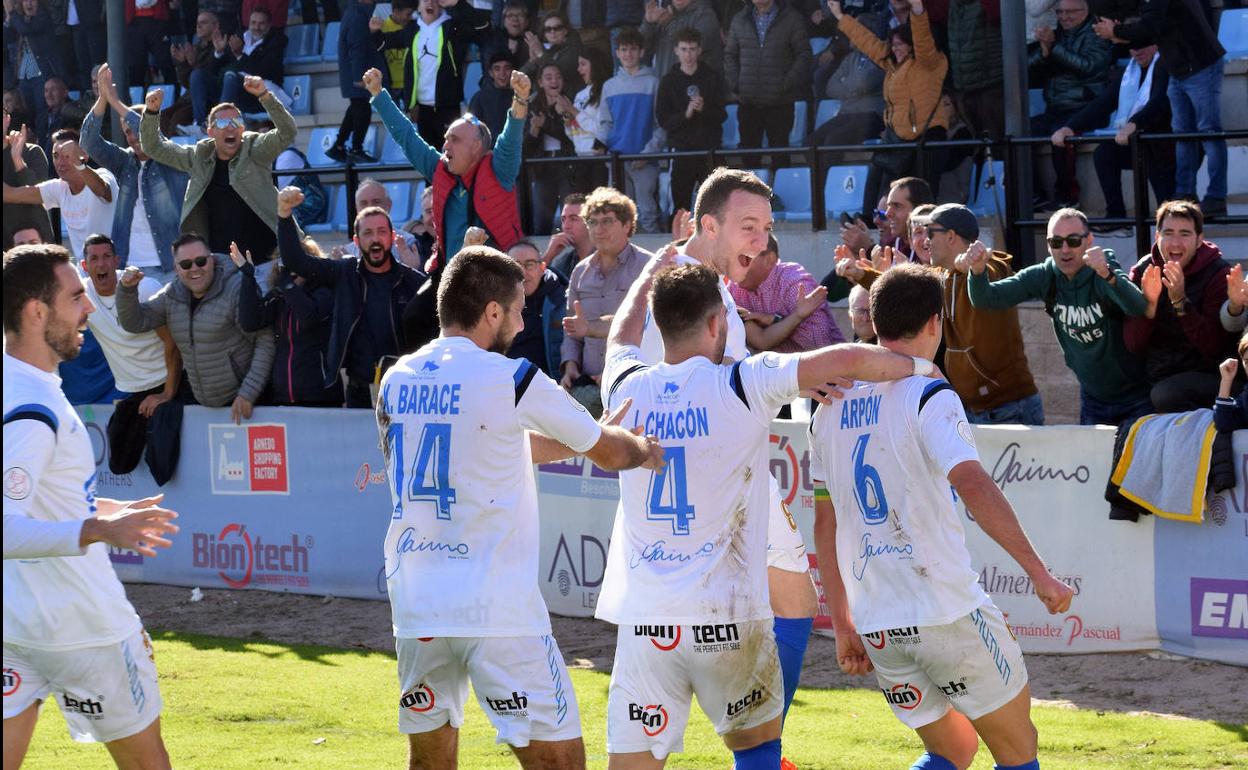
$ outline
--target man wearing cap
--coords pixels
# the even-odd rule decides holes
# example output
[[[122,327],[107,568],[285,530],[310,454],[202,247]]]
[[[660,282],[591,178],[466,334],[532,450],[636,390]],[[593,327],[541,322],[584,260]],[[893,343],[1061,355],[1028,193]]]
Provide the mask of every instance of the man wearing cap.
[[[970,422],[980,424],[1010,424],[1043,425],[1044,419],[1043,404],[1029,369],[1016,308],[992,310],[974,308],[969,297],[967,273],[971,265],[981,265],[989,282],[1012,276],[1011,255],[988,248],[978,240],[979,226],[974,212],[960,204],[944,204],[934,209],[926,218],[933,268],[941,271],[944,279],[943,335],[946,348],[942,368],[964,405]],[[869,266],[845,274],[866,289],[880,274]]]
[[[97,73],[97,100],[82,125],[81,146],[99,164],[113,173],[119,185],[111,230],[113,247],[119,259],[119,269],[131,265],[141,268],[146,276],[164,285],[175,278],[172,245],[179,235],[182,204],[188,182],[188,175],[174,167],[154,162],[141,148],[139,138],[140,116],[120,101],[113,83],[109,64],[102,64]],[[109,105],[122,117],[122,129],[129,147],[121,147],[101,137],[101,125]]]

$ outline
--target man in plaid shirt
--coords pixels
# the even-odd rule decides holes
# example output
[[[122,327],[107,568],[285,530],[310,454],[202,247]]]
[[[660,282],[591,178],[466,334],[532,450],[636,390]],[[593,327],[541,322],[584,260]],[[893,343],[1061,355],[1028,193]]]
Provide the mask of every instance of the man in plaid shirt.
[[[729,282],[728,287],[745,322],[747,345],[754,351],[772,350],[783,353],[803,352],[846,341],[827,306],[826,298],[827,292],[802,265],[794,262],[780,262],[778,243],[773,235],[769,237],[768,248],[751,262],[745,278],[739,283]]]

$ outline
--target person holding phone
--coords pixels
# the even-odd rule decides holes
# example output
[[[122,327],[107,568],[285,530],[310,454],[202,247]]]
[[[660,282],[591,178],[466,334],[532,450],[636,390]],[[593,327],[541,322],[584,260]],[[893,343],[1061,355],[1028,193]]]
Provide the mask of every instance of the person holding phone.
[[[674,49],[677,62],[660,80],[655,112],[659,126],[666,132],[669,146],[675,150],[700,150],[719,149],[722,145],[722,125],[726,115],[722,75],[701,61],[702,49],[702,35],[696,28],[688,27],[678,32]],[[673,208],[693,210],[693,194],[711,171],[705,157],[685,157],[672,159],[671,187]]]

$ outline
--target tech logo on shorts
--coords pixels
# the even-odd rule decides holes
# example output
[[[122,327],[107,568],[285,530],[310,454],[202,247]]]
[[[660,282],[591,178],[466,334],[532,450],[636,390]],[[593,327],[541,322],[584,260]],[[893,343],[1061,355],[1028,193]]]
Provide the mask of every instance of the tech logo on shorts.
[[[62,694],[62,709],[67,712],[74,712],[89,719],[96,720],[104,719],[104,712],[102,704],[103,697],[97,695],[95,699],[87,698],[79,700],[68,694]]]
[[[668,724],[668,715],[665,708],[661,705],[648,705],[644,707],[634,703],[629,703],[629,720],[640,723],[644,734],[648,737],[655,737],[664,731]]]
[[[527,708],[529,699],[526,692],[513,691],[508,698],[496,698],[486,697],[485,700],[489,708],[497,714],[505,716],[528,716]]]
[[[435,702],[434,692],[422,682],[402,695],[400,701],[400,706],[416,713],[425,713],[433,709]]]
[[[874,632],[862,636],[873,649],[880,650],[885,647],[887,641],[891,641],[896,645],[912,645],[921,643],[919,627],[907,627]]]
[[[3,669],[3,696],[6,697],[13,695],[18,691],[21,685],[21,675],[14,669],[7,667]]]
[[[681,638],[681,627],[677,625],[642,625],[634,627],[634,636],[649,637],[653,645],[661,651],[671,651],[679,645]]]
[[[881,688],[881,692],[889,703],[904,710],[914,710],[922,701],[922,691],[908,683],[898,684],[887,690]]]

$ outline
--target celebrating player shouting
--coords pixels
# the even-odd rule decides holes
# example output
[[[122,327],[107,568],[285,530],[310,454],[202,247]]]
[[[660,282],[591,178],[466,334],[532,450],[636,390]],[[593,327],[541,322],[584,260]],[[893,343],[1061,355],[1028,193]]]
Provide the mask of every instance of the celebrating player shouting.
[[[1036,730],[1029,718],[1030,692],[1022,654],[1001,613],[978,584],[949,485],[953,486],[977,524],[1026,570],[1040,599],[1052,614],[1068,610],[1073,590],[1052,576],[1028,540],[1008,502],[980,464],[972,432],[955,391],[943,380],[917,376],[896,382],[859,384],[839,403],[819,407],[811,423],[816,509],[815,539],[820,558],[840,568],[823,570],[823,583],[835,630],[839,666],[851,674],[875,670],[880,687],[898,719],[918,732],[927,751],[912,767],[926,770],[969,768],[982,736],[1000,770],[1038,770]],[[913,264],[893,267],[871,286],[870,311],[881,345],[902,354],[933,356],[941,342],[941,279],[927,268]]]
[[[436,298],[442,336],[402,359],[382,378],[377,415],[394,506],[384,550],[402,692],[399,711],[400,730],[410,735],[411,767],[454,767],[469,679],[501,742],[509,743],[524,767],[557,770],[584,768],[585,758],[576,699],[538,587],[538,507],[533,465],[582,454],[607,470],[661,466],[662,451],[656,442],[617,427],[600,425],[533,363],[502,356],[523,326],[523,272],[517,263],[491,247],[475,246],[460,251],[448,264]]]
[[[95,497],[95,454],[85,427],[61,390],[56,366],[79,355],[87,315],[94,310],[65,249],[54,245],[18,246],[5,254],[3,268],[4,387],[3,662],[3,765],[6,770],[21,765],[33,733],[42,701],[55,693],[74,739],[104,742],[118,767],[159,770],[171,766],[160,735],[161,700],[150,642],[111,565],[105,543],[155,557],[154,548],[171,545],[164,536],[179,529],[170,521],[178,514],[157,507],[160,497],[128,502]]]
[[[632,287],[612,325],[603,380],[603,402],[610,408],[632,399],[623,421],[656,435],[664,447],[666,464],[662,470],[628,470],[620,473],[621,505],[616,517],[596,616],[620,625],[608,703],[608,747],[611,769],[662,768],[669,753],[680,751],[693,694],[734,755],[737,770],[779,769],[784,688],[772,625],[767,583],[768,435],[772,415],[802,389],[821,386],[838,376],[878,380],[931,372],[932,363],[861,345],[842,345],[793,356],[769,353],[723,364],[729,315],[721,296],[719,274],[702,264],[665,268],[675,257],[655,259]],[[665,349],[662,363],[646,367],[639,351],[648,298]]]

